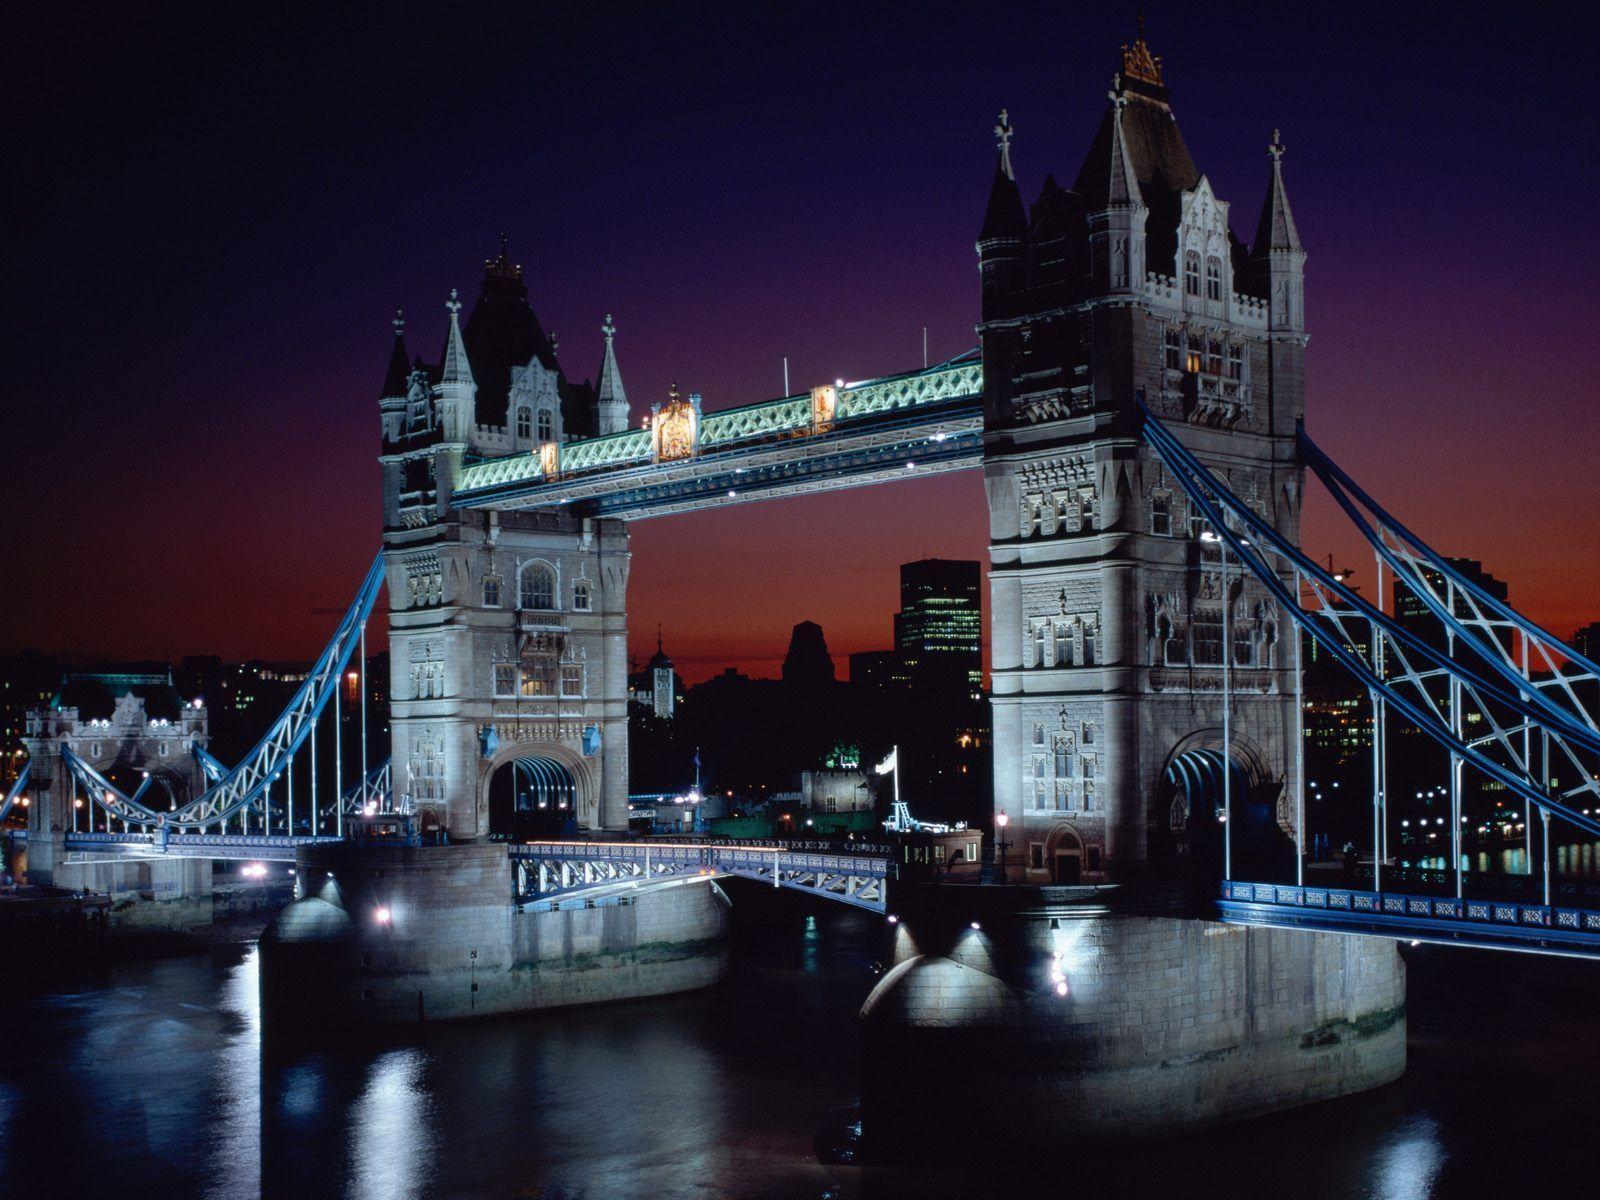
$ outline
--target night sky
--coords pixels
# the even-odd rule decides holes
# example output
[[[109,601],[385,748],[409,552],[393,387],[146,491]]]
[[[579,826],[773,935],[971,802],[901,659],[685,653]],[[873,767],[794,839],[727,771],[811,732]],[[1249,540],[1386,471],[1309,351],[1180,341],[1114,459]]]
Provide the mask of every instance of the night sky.
[[[205,9],[185,18],[79,7],[8,29],[6,126],[13,167],[6,277],[9,340],[0,651],[31,646],[89,656],[310,657],[322,644],[379,542],[378,399],[395,307],[406,308],[411,352],[436,357],[452,285],[470,299],[503,229],[571,378],[597,374],[604,314],[615,313],[620,363],[636,418],[676,380],[714,409],[780,395],[785,354],[796,386],[918,367],[924,325],[935,361],[974,346],[979,287],[973,245],[992,171],[995,112],[1011,109],[1020,182],[1031,201],[1048,171],[1069,185],[1101,115],[1134,5],[659,7],[539,4],[492,15],[459,6],[376,6],[353,14]],[[1268,137],[1282,127],[1288,190],[1308,252],[1309,430],[1372,491],[1445,552],[1476,557],[1511,584],[1513,602],[1561,633],[1600,617],[1600,418],[1597,414],[1596,38],[1586,10],[1261,5],[1227,10],[1151,3],[1148,28],[1193,155],[1250,238],[1266,183]],[[772,674],[796,620],[819,620],[844,673],[843,653],[888,645],[899,562],[922,556],[983,557],[987,522],[979,474],[974,473],[637,523],[630,602],[634,652],[649,652],[657,623],[690,681],[728,665]],[[1324,505],[1307,521],[1307,549],[1355,557]]]

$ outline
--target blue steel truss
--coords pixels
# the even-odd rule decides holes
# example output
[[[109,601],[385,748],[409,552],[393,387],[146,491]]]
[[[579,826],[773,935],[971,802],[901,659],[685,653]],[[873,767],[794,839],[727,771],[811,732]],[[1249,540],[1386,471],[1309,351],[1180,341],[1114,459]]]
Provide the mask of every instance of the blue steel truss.
[[[31,763],[25,763],[0,805],[0,821],[4,820],[17,800],[22,796],[30,777]]]
[[[777,845],[762,847],[732,844],[624,842],[538,841],[511,845],[509,852],[515,868],[516,901],[527,907],[556,908],[567,898],[582,902],[606,889],[630,888],[653,881],[697,876],[736,876],[881,913],[885,911],[889,860],[885,855],[796,850]]]
[[[381,555],[373,560],[351,605],[295,695],[257,745],[237,765],[221,774],[203,794],[173,812],[158,812],[139,802],[150,783],[148,777],[130,797],[68,747],[62,746],[62,761],[94,804],[127,826],[181,828],[221,827],[229,818],[264,804],[271,785],[282,777],[296,752],[303,746],[328,702],[336,693],[344,670],[363,639],[365,626],[385,579]],[[215,759],[206,754],[200,761],[208,776],[213,774]]]

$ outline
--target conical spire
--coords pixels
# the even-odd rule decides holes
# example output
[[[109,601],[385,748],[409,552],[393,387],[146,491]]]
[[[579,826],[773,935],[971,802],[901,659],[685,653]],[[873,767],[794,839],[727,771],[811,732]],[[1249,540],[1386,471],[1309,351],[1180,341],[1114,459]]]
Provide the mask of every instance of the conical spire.
[[[1271,162],[1271,173],[1268,190],[1262,209],[1252,250],[1254,257],[1276,251],[1304,252],[1287,198],[1281,171],[1281,161],[1284,151],[1279,132],[1275,129],[1268,151]]]
[[[440,384],[473,384],[474,380],[460,329],[459,314],[462,307],[456,288],[451,290],[451,297],[445,306],[450,314],[450,324],[440,377]]]
[[[402,310],[397,309],[393,324],[395,335],[386,377],[380,399],[402,397],[407,395],[411,370],[410,362],[403,339],[404,321]]]
[[[1123,125],[1123,114],[1129,101],[1123,91],[1121,76],[1115,76],[1108,96],[1112,106],[1110,116],[1111,127],[1110,158],[1104,195],[1088,198],[1093,202],[1107,208],[1119,206],[1140,206],[1143,201]]]
[[[601,328],[605,339],[604,356],[598,384],[598,401],[603,407],[609,403],[621,406],[625,416],[628,402],[615,355],[614,338],[617,331],[612,316],[608,313]]]
[[[998,157],[987,208],[979,237],[979,241],[1007,238],[1022,238],[1026,232],[1026,218],[1011,159],[1010,144],[1015,131],[1009,122],[1009,111],[1002,109],[999,115],[999,123],[993,128],[997,141]]]

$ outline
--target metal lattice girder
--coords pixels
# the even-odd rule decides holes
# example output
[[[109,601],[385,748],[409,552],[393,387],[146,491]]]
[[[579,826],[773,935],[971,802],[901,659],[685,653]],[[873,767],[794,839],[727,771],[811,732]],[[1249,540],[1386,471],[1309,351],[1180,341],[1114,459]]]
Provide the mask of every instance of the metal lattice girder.
[[[24,764],[16,779],[0,804],[0,820],[4,820],[15,803],[21,796],[29,780],[31,769],[31,761]]]
[[[1488,679],[1403,627],[1306,556],[1212,474],[1147,407],[1144,435],[1213,529],[1288,614],[1367,689],[1456,756],[1545,812],[1600,836],[1600,821],[1551,796],[1532,771],[1522,728],[1535,728],[1565,750],[1582,775],[1582,791],[1593,792],[1598,781],[1576,752],[1594,753],[1600,746],[1596,733],[1496,679]],[[1442,714],[1428,683],[1448,676],[1457,700],[1471,707],[1491,733],[1476,744],[1465,742]],[[1357,618],[1382,636],[1400,669],[1392,678],[1384,678],[1349,648],[1355,640],[1344,622]],[[1315,611],[1305,611],[1299,589],[1292,590],[1285,576],[1307,582]],[[1502,718],[1509,711],[1522,720],[1507,726]]]
[[[1591,688],[1600,682],[1600,665],[1515,610],[1462,573],[1383,508],[1301,430],[1300,445],[1308,463],[1349,518],[1395,574],[1398,582],[1422,602],[1452,635],[1463,638],[1479,652],[1480,659],[1556,717],[1576,720],[1591,730],[1600,731],[1595,714],[1590,712],[1574,685],[1583,684]]]
[[[570,503],[643,488],[651,490],[701,481],[707,486],[698,504],[729,499],[730,477],[770,468],[780,461],[816,458],[825,442],[855,444],[871,429],[928,424],[927,434],[940,440],[968,431],[937,428],[930,414],[953,407],[976,407],[982,395],[982,363],[974,354],[926,370],[840,386],[832,418],[816,426],[810,395],[793,396],[709,414],[701,418],[693,457],[656,462],[650,430],[635,430],[557,445],[552,459],[548,448],[468,465],[463,472],[453,501],[461,508],[516,503],[521,507]],[[607,510],[638,516],[648,507],[653,516],[660,503],[617,507],[616,501]],[[750,456],[763,448],[784,447],[773,463],[762,463]],[[722,476],[708,459],[729,460]],[[914,432],[901,434],[900,442],[920,440]],[[921,451],[932,462],[939,454]]]
[[[298,847],[335,843],[339,838],[248,834],[190,834],[172,833],[164,839],[159,834],[147,833],[68,832],[65,836],[65,847],[69,852],[119,857],[203,858],[212,859],[294,862]]]
[[[360,815],[369,811],[373,812],[390,813],[393,799],[391,760],[385,759],[335,801],[323,806],[319,815],[324,818],[333,815],[336,807],[347,816]]]
[[[281,777],[294,754],[310,734],[329,699],[336,693],[344,668],[360,643],[361,635],[384,581],[382,556],[375,558],[346,614],[294,696],[259,743],[240,762],[196,799],[173,812],[157,813],[123,793],[67,747],[62,748],[63,760],[84,785],[90,798],[104,810],[130,824],[201,828],[221,823],[261,802],[269,786]]]
[[[518,866],[515,879],[519,897],[547,899],[628,881],[706,875],[731,875],[884,912],[889,861],[886,855],[795,851],[782,846],[757,847],[728,844],[545,841],[514,844],[508,850]]]

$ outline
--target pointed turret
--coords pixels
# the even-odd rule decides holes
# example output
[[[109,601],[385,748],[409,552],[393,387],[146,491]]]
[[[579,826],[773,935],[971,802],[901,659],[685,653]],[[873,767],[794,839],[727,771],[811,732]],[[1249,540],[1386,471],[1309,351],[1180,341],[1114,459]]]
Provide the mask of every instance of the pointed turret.
[[[391,355],[380,399],[403,398],[407,395],[411,370],[410,362],[403,339],[404,322],[402,310],[397,309],[392,323],[395,335],[391,350]]]
[[[1132,291],[1144,285],[1146,256],[1146,225],[1148,214],[1124,126],[1124,113],[1129,103],[1121,75],[1115,76],[1108,96],[1111,107],[1107,118],[1108,136],[1095,146],[1106,156],[1098,171],[1090,172],[1088,163],[1080,177],[1081,185],[1086,175],[1093,188],[1081,193],[1089,206],[1088,219],[1092,273],[1096,283],[1109,292]]]
[[[1269,183],[1250,257],[1256,291],[1268,300],[1270,321],[1273,330],[1297,332],[1304,329],[1304,262],[1306,257],[1288,201],[1282,175],[1283,146],[1278,131],[1274,130],[1268,152],[1271,163]]]
[[[597,394],[598,432],[602,435],[624,431],[628,427],[629,415],[628,402],[615,355],[614,338],[617,331],[609,312],[601,328],[605,339],[605,347]]]
[[[468,442],[474,427],[476,386],[461,331],[459,316],[462,306],[455,288],[446,306],[449,316],[449,326],[438,383],[438,402],[440,425],[445,441]]]
[[[1013,290],[1018,284],[1017,274],[1027,233],[1027,219],[1011,161],[1011,141],[1014,134],[1008,111],[1003,109],[994,130],[997,144],[997,160],[989,198],[977,244],[986,313],[998,297]]]

